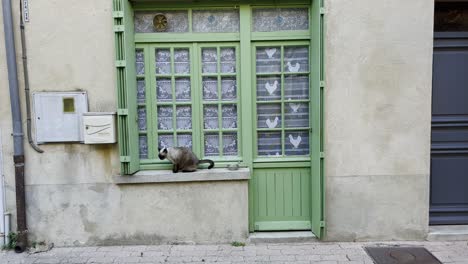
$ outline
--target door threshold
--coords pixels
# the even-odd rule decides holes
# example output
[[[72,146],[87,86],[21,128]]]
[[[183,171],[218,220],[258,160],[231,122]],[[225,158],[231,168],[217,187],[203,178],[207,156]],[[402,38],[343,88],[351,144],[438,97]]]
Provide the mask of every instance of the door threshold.
[[[429,226],[429,232],[427,238],[428,241],[457,241],[468,240],[468,225],[440,225],[436,226]]]
[[[315,242],[319,241],[315,235],[310,231],[287,231],[283,232],[255,232],[250,234],[248,241],[255,244],[260,243],[285,243],[308,242]]]

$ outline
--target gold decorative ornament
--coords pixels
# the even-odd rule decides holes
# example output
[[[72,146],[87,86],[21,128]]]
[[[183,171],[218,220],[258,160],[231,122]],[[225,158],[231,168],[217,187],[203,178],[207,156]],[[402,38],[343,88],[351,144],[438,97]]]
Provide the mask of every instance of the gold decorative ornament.
[[[156,14],[153,19],[153,25],[156,30],[156,31],[160,32],[168,30],[167,29],[167,19],[165,15],[163,14]]]

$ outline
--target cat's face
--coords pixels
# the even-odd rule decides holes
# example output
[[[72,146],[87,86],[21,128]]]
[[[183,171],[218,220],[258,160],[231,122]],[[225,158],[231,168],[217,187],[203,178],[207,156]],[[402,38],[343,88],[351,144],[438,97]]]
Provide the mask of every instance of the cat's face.
[[[161,148],[163,149],[158,149],[159,151],[158,157],[162,160],[164,160],[167,156],[167,148]]]

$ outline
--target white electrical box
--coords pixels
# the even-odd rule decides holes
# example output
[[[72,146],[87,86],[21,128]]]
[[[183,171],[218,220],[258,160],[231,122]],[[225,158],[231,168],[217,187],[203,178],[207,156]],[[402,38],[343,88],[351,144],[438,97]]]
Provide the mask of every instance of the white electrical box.
[[[33,92],[34,118],[36,129],[36,139],[38,143],[59,142],[83,142],[82,123],[82,114],[88,111],[87,94],[83,91],[76,92]]]
[[[83,124],[84,144],[99,144],[116,143],[116,138],[115,113],[109,112],[89,112],[83,114]]]

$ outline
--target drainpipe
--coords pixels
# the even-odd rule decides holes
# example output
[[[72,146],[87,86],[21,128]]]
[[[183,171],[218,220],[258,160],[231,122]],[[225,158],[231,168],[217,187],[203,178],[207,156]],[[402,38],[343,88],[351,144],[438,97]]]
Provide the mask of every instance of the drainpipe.
[[[11,0],[2,0],[3,12],[3,19],[5,38],[6,57],[7,61],[9,88],[13,130],[14,157],[13,157],[15,169],[15,186],[16,196],[18,241],[14,251],[18,253],[23,252],[27,244],[27,233],[26,222],[25,199],[24,176],[25,163],[24,162],[24,152],[23,137],[24,139],[22,124],[21,109],[19,97],[19,93],[16,58],[16,53],[14,39],[13,24]]]

